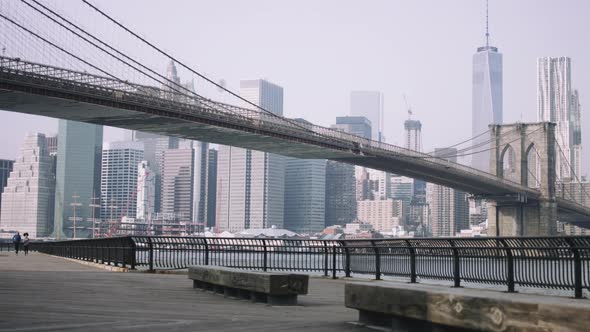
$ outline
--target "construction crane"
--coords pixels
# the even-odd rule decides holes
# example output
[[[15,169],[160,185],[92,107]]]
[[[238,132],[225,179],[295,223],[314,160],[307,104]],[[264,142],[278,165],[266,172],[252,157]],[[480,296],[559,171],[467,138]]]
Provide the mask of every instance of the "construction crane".
[[[404,92],[403,96],[406,107],[408,114],[409,119],[411,119],[411,117],[413,113],[411,108],[411,104],[410,106],[407,100],[406,95]]]

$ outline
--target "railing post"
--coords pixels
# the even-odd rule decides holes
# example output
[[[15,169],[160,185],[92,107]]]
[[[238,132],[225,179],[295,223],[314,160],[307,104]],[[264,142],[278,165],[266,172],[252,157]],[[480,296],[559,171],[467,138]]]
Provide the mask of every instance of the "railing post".
[[[323,242],[324,246],[324,276],[327,277],[328,275],[328,251],[327,242],[325,241]]]
[[[345,257],[345,265],[344,269],[345,273],[345,277],[348,277],[348,279],[351,275],[350,256],[350,252],[348,246],[346,245],[346,241],[342,241],[340,242],[344,249]]]
[[[506,250],[507,264],[506,269],[507,267],[507,282],[508,292],[511,293],[515,292],[515,288],[514,265],[514,261],[512,251],[511,249],[505,241],[504,239],[499,239],[500,242]]]
[[[204,265],[209,265],[209,246],[207,240],[207,238],[203,238],[205,250]]]
[[[405,240],[406,244],[407,244],[410,256],[410,281],[411,283],[415,283],[417,282],[416,271],[416,259],[415,248],[414,248],[409,240]]]
[[[570,247],[573,254],[574,262],[574,298],[579,299],[583,297],[582,276],[582,264],[581,259],[578,248],[576,246],[570,238],[565,238],[565,240]]]
[[[379,247],[376,246],[374,241],[371,241],[375,254],[375,272],[376,280],[381,280],[381,264]]]
[[[126,252],[125,242],[124,238],[120,238],[118,242],[119,242],[117,248],[117,258],[115,262],[115,266],[118,266],[118,262],[121,262],[123,268],[127,267],[126,266],[125,252]]]
[[[149,270],[150,272],[154,272],[154,260],[153,247],[152,238],[150,237],[148,237],[148,250],[149,260],[148,258]]]
[[[460,276],[460,263],[458,251],[453,240],[448,240],[452,249],[453,255],[453,273],[454,287],[461,287],[460,285],[461,281]]]
[[[130,252],[131,257],[130,258],[130,269],[135,270],[136,262],[136,244],[134,240],[130,235],[128,238],[131,245]]]
[[[333,244],[332,249],[333,247],[332,265],[332,279],[337,279],[336,274],[336,262],[337,248],[335,244]]]
[[[264,253],[263,251],[263,271],[265,271],[266,273],[268,266],[268,255],[266,243],[265,239],[262,239]]]
[[[110,243],[112,243],[112,241],[110,238],[107,243],[107,264],[110,265],[111,265],[111,260],[112,262],[111,255],[111,247]]]
[[[104,247],[105,240],[103,239],[101,239],[100,246],[100,250],[101,264],[105,264],[105,245]]]

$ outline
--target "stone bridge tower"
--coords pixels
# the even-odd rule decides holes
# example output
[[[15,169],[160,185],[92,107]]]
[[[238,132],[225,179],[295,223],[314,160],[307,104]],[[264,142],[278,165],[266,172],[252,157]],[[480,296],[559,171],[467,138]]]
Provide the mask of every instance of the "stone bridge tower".
[[[532,199],[522,195],[500,196],[488,198],[488,215],[489,225],[488,234],[492,236],[540,236],[555,235],[557,230],[556,222],[557,218],[557,210],[555,180],[555,124],[548,122],[540,123],[521,123],[502,125],[491,125],[491,144],[490,169],[492,173],[498,176],[532,188],[538,189],[541,195],[538,199]]]

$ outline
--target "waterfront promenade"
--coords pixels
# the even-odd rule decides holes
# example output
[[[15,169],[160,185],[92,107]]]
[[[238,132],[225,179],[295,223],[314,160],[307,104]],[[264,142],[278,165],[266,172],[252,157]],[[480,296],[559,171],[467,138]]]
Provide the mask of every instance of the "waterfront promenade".
[[[348,323],[358,320],[358,311],[344,308],[344,281],[316,278],[310,279],[309,295],[299,297],[299,306],[289,307],[275,307],[262,304],[255,304],[242,300],[226,299],[222,296],[194,289],[190,280],[184,275],[136,273],[117,273],[42,254],[34,253],[28,256],[15,256],[13,252],[0,252],[0,331],[206,331],[372,331],[367,328]]]

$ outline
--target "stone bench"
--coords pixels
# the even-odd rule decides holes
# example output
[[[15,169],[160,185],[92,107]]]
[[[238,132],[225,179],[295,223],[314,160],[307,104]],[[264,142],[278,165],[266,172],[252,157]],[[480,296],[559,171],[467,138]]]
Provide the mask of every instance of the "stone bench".
[[[216,292],[221,293],[229,297],[248,299],[254,302],[263,302],[273,305],[297,305],[297,296],[307,294],[309,277],[307,275],[273,272],[250,271],[246,270],[232,268],[213,266],[189,266],[188,278],[193,280],[193,287]]]
[[[393,331],[524,331],[563,332],[588,331],[588,317],[590,317],[590,301],[583,299],[516,293],[507,293],[489,290],[458,288],[420,284],[410,284],[390,282],[350,282],[345,284],[345,307],[359,310],[359,321],[363,324],[391,327]]]

